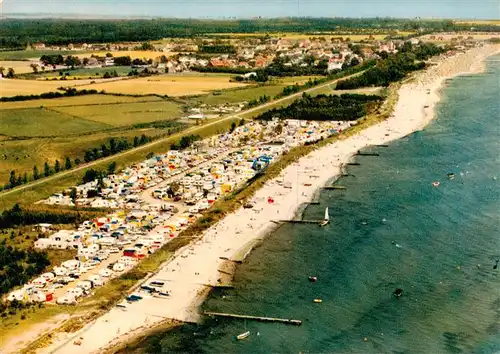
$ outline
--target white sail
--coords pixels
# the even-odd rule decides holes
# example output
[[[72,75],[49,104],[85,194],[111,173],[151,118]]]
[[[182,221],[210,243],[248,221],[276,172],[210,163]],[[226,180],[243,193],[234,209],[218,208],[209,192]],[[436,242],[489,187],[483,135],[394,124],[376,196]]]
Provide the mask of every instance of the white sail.
[[[324,219],[327,220],[329,220],[329,216],[328,207],[326,207],[325,210],[325,215]]]

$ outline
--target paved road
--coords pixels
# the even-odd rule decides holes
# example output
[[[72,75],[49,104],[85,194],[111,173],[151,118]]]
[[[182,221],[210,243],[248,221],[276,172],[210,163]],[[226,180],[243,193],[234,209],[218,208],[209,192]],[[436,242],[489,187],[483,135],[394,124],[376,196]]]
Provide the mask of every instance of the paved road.
[[[81,165],[73,169],[57,173],[57,174],[11,189],[0,193],[0,198],[4,196],[40,185],[88,168],[104,162],[111,161],[116,158],[145,150],[162,143],[168,139],[171,139],[181,135],[197,133],[197,131],[216,124],[226,121],[241,118],[243,114],[251,113],[269,107],[276,105],[284,101],[301,96],[304,92],[308,93],[320,89],[340,80],[346,79],[350,77],[360,75],[363,71],[339,79],[333,80],[321,85],[313,87],[308,89],[258,106],[253,108],[242,111],[236,114],[232,114],[203,125],[191,127],[181,132],[146,144],[139,147],[128,150],[118,154],[107,157]]]

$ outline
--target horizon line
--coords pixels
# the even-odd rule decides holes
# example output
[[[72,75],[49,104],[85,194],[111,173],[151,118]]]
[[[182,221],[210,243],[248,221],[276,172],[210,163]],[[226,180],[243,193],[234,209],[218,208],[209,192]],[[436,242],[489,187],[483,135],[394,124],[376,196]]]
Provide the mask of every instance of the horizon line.
[[[122,15],[118,16],[112,15],[99,15],[91,14],[87,15],[78,13],[45,13],[43,12],[33,13],[13,12],[11,13],[4,13],[0,14],[0,19],[26,19],[30,18],[43,19],[74,19],[97,20],[107,19],[120,20],[131,20],[138,19],[151,20],[155,19],[176,20],[220,20],[224,21],[239,20],[261,20],[284,19],[380,19],[403,20],[415,20],[419,21],[432,20],[447,20],[474,21],[474,20],[498,22],[500,23],[500,19],[490,18],[464,18],[456,17],[452,18],[444,17],[424,17],[420,16],[408,17],[378,16],[357,17],[351,16],[290,16],[274,16],[270,17],[262,16],[240,17],[239,16],[205,17],[178,17],[156,16],[130,16]]]

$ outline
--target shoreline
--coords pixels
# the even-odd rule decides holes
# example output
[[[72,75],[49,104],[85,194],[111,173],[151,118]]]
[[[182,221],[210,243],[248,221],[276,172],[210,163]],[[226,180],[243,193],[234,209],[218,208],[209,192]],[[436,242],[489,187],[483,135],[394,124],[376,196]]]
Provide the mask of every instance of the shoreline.
[[[403,83],[398,92],[399,97],[389,118],[366,128],[357,134],[331,143],[314,151],[286,167],[278,177],[266,182],[253,196],[254,208],[248,209],[240,208],[203,233],[202,239],[179,250],[169,263],[159,268],[154,278],[165,279],[173,289],[169,299],[146,298],[124,310],[113,309],[79,331],[42,349],[38,352],[74,353],[109,352],[135,339],[139,335],[143,338],[143,331],[154,331],[166,323],[195,322],[199,319],[198,307],[205,300],[210,288],[218,285],[219,271],[223,258],[232,259],[246,247],[245,256],[279,226],[275,221],[292,219],[303,212],[302,206],[317,196],[322,187],[341,178],[343,164],[349,162],[357,151],[366,147],[396,140],[422,129],[434,119],[436,105],[440,100],[445,81],[460,75],[480,73],[486,68],[484,59],[500,52],[500,46],[490,46],[471,50],[446,59],[436,66],[415,74],[408,83]],[[292,184],[292,189],[284,189],[277,180]],[[81,346],[73,346],[73,339],[83,337]],[[274,203],[266,202],[269,197],[274,199]],[[317,175],[313,178],[310,173]]]

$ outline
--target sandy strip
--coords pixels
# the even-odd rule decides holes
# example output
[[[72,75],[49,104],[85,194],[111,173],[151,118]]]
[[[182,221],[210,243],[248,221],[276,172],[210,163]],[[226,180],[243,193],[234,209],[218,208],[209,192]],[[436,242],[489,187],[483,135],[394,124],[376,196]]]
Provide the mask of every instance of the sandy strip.
[[[164,299],[153,297],[146,298],[123,309],[114,308],[78,332],[40,351],[54,353],[100,353],[111,344],[121,340],[124,333],[136,333],[139,328],[152,327],[168,319],[172,319],[189,322],[197,321],[199,317],[197,307],[203,299],[200,296],[208,286],[217,284],[220,274],[218,270],[224,261],[220,257],[230,258],[255,239],[263,237],[275,224],[273,221],[293,218],[299,205],[311,200],[316,190],[341,173],[341,164],[347,162],[358,150],[371,145],[384,144],[421,129],[433,119],[435,105],[440,100],[439,91],[445,79],[464,73],[477,73],[484,69],[482,62],[485,58],[500,51],[500,46],[488,46],[481,48],[476,48],[443,60],[437,65],[420,74],[401,87],[393,115],[385,121],[366,129],[357,135],[331,144],[315,151],[286,168],[279,178],[292,185],[291,189],[285,188],[278,184],[278,179],[270,180],[255,194],[253,201],[257,204],[251,209],[241,208],[205,232],[201,240],[180,250],[174,259],[162,267],[152,279],[162,280],[170,285],[171,296]],[[81,338],[81,345],[73,345],[74,340]],[[268,203],[268,197],[274,198],[274,203]]]

